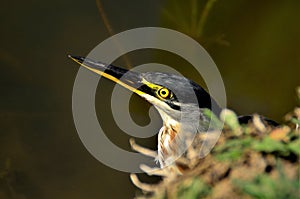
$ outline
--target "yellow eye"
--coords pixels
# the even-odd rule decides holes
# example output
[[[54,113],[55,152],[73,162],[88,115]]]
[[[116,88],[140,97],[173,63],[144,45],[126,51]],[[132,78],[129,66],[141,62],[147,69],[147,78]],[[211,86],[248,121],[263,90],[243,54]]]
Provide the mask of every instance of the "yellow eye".
[[[158,90],[158,92],[159,96],[165,99],[166,98],[170,95],[170,91],[166,88],[162,88]]]

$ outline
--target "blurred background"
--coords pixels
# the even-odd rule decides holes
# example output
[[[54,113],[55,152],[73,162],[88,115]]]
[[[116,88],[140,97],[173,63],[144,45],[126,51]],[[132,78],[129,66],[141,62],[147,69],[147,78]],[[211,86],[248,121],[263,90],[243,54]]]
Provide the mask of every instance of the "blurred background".
[[[299,20],[300,0],[282,0],[232,0],[222,1],[190,0],[184,1],[166,0],[138,1],[104,0],[97,2],[93,0],[58,0],[46,1],[30,0],[28,1],[3,1],[0,8],[1,35],[0,40],[0,89],[0,198],[60,199],[107,198],[133,198],[137,191],[130,181],[128,174],[111,169],[102,164],[91,156],[80,141],[73,122],[71,105],[73,84],[79,67],[67,58],[67,54],[86,56],[97,44],[111,36],[103,19],[104,13],[114,34],[133,28],[149,26],[158,26],[175,29],[192,37],[205,47],[219,68],[226,87],[228,107],[240,114],[258,113],[282,122],[282,117],[296,105],[295,89],[300,83],[300,31]],[[100,122],[110,139],[120,147],[130,151],[128,142],[129,136],[117,128],[110,112],[110,97],[114,84],[101,78],[96,98],[96,107]],[[167,52],[156,50],[138,50],[126,55],[132,66],[152,62],[159,62],[173,67],[186,76],[205,86],[201,78],[194,73],[192,67],[181,58]],[[130,111],[133,119],[141,126],[149,122],[148,113],[149,105],[134,95],[131,100]],[[156,137],[146,139],[139,139],[138,142],[156,150]],[[122,56],[115,64],[128,67]],[[145,180],[152,181],[144,176],[140,176]]]

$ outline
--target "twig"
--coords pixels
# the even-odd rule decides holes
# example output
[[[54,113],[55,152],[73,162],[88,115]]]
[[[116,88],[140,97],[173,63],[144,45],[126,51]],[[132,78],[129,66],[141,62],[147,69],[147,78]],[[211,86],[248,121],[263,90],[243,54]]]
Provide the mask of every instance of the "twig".
[[[203,33],[203,29],[207,20],[208,15],[214,4],[217,0],[208,0],[208,1],[205,6],[201,15],[198,27],[199,33],[198,32],[199,37],[201,37]]]
[[[147,183],[142,183],[138,178],[136,174],[130,174],[130,178],[133,184],[137,187],[144,191],[149,192],[155,192],[158,188],[160,184],[155,185],[145,184]]]
[[[135,151],[147,156],[150,157],[156,158],[157,157],[157,153],[156,152],[146,148],[140,146],[136,144],[133,138],[132,137],[129,141],[132,149]]]
[[[159,176],[168,176],[169,174],[169,170],[165,169],[167,168],[160,169],[162,168],[155,168],[157,167],[152,168],[146,165],[142,164],[141,166],[140,164],[140,169],[146,173],[150,176],[154,175]]]
[[[96,0],[97,7],[99,11],[100,16],[103,22],[105,27],[109,34],[111,36],[115,34],[111,26],[107,17],[104,9],[102,5],[101,0]],[[125,55],[123,55],[122,58],[124,61],[127,68],[130,69],[132,65],[130,62],[129,58]],[[121,51],[119,52],[123,52],[123,50],[121,46],[118,41],[115,40],[115,43],[118,48]]]

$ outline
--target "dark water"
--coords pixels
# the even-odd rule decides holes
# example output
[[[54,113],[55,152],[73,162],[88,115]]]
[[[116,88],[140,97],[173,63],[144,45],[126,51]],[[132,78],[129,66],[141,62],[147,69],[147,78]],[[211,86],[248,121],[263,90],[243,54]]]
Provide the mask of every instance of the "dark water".
[[[91,156],[80,141],[73,123],[71,104],[72,89],[78,67],[67,58],[67,54],[86,55],[94,46],[110,36],[101,21],[95,1],[44,1],[31,0],[33,1],[2,2],[0,16],[1,27],[0,38],[0,74],[1,78],[0,111],[0,198],[50,198],[70,198],[74,199],[91,198],[132,198],[135,194],[135,189],[130,182],[128,174],[114,170],[103,165]],[[174,28],[195,37],[207,49],[219,68],[225,84],[228,100],[228,106],[241,114],[257,112],[280,121],[283,115],[294,107],[296,103],[294,92],[295,87],[300,84],[300,26],[298,25],[300,2],[296,0],[284,1],[240,1],[234,0],[217,2],[209,15],[202,37],[198,38],[186,26],[189,22],[188,18],[181,17],[179,12],[175,12],[177,6],[182,12],[182,16],[189,16],[190,9],[188,1],[183,5],[175,1],[106,1],[102,2],[109,21],[116,33],[132,28],[148,26],[160,26]],[[99,89],[96,96],[98,113],[108,113],[105,118],[101,117],[101,122],[111,133],[108,137],[121,147],[129,149],[128,136],[115,127],[109,108],[111,91],[114,85],[107,81],[101,81],[101,88],[107,89]],[[200,82],[199,76],[193,75],[192,69],[180,65],[180,60],[175,62],[173,57],[163,52],[141,51],[130,53],[129,58],[134,65],[156,61],[172,64],[186,76]],[[141,99],[134,97],[132,101],[139,105],[131,105],[132,116],[139,124],[146,124],[149,119],[145,114],[148,107]],[[163,15],[163,10],[171,10],[172,18],[179,23],[172,23]],[[155,138],[140,142],[154,148]],[[205,1],[201,1],[198,5],[201,11]],[[223,34],[225,42],[218,42]],[[117,63],[123,65],[121,58]]]

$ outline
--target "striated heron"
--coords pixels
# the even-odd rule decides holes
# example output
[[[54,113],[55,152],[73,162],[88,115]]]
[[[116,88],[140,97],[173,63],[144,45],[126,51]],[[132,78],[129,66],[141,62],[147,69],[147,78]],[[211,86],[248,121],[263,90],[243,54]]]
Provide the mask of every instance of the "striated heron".
[[[72,60],[84,67],[100,75],[117,83],[140,96],[153,105],[158,111],[163,121],[163,126],[160,130],[158,136],[158,160],[161,168],[170,164],[182,154],[185,148],[184,135],[188,132],[204,132],[209,130],[210,119],[203,113],[206,108],[218,116],[222,110],[215,101],[203,88],[193,81],[179,75],[156,72],[151,72],[139,73],[126,70],[126,69],[98,62],[82,57],[68,55]],[[242,116],[238,118],[240,122],[245,123],[252,119],[252,116]],[[182,111],[184,110],[187,112],[188,120],[181,121]],[[272,125],[276,125],[276,123],[271,120],[266,119],[266,122]]]

